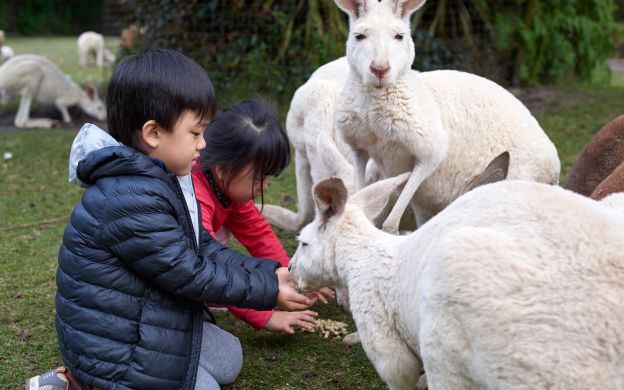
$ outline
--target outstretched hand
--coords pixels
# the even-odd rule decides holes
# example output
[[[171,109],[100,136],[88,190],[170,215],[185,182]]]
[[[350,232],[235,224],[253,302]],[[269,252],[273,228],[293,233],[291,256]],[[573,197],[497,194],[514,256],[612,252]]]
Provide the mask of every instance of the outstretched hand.
[[[279,284],[279,290],[277,298],[277,306],[278,306],[288,311],[298,311],[306,309],[312,305],[312,301],[304,295],[299,293],[292,285],[290,273],[286,267],[281,267],[276,270]]]
[[[275,310],[265,326],[266,329],[273,332],[281,332],[294,335],[295,331],[292,327],[296,326],[310,331],[317,323],[316,318],[318,313],[309,310],[290,312]]]
[[[324,305],[329,303],[327,298],[335,299],[335,292],[327,287],[323,287],[316,290],[310,291],[305,292],[305,295],[312,301],[311,305],[315,304],[320,300]]]

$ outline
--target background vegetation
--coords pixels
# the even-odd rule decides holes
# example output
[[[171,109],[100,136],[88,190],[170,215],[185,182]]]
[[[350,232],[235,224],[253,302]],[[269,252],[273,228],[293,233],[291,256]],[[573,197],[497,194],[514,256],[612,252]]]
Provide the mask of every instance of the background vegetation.
[[[622,112],[624,76],[617,74],[610,81],[603,62],[619,33],[612,21],[613,2],[594,0],[558,2],[551,0],[432,0],[412,19],[418,56],[414,68],[425,70],[446,67],[472,71],[508,84],[552,84],[549,88],[514,89],[515,93],[526,103],[556,145],[562,162],[562,183],[585,143],[599,128]],[[0,314],[0,389],[21,389],[26,378],[61,364],[54,327],[54,308],[56,257],[66,221],[82,190],[67,183],[67,164],[70,145],[81,123],[91,118],[81,117],[65,129],[4,131],[0,124],[0,153],[12,152],[12,159],[0,160]],[[259,93],[276,100],[283,120],[293,92],[317,66],[343,54],[347,20],[331,0],[190,0],[136,0],[136,13],[126,16],[128,21],[137,20],[149,28],[141,47],[146,47],[158,38],[167,46],[178,48],[202,62],[215,80],[221,107]],[[226,314],[218,313],[219,324],[242,339],[246,361],[240,378],[230,389],[371,389],[384,388],[360,346],[345,347],[336,339],[323,339],[314,334],[300,333],[294,336],[257,332]],[[96,29],[93,24],[83,26],[81,20],[97,23],[98,1],[83,5],[73,1],[11,0],[0,2],[0,26],[8,32],[7,41],[17,52],[47,55],[78,83],[96,82],[105,85],[111,69],[79,68],[74,36],[86,29]],[[295,208],[294,165],[272,182],[265,201]],[[354,330],[350,316],[334,304],[318,308],[321,318],[345,321]],[[292,255],[296,244],[294,237],[277,231],[288,252]],[[69,37],[25,37],[18,34],[50,33],[73,35]],[[12,118],[17,101],[0,109],[0,116]],[[107,44],[114,49],[118,41],[107,36]]]
[[[193,57],[207,68],[220,90],[245,86],[244,94],[262,93],[286,102],[294,86],[300,85],[320,65],[343,55],[345,38],[348,30],[346,15],[330,0],[97,0],[92,2],[44,0],[7,0],[0,3],[0,27],[14,34],[76,34],[89,29],[109,32],[111,17],[117,27],[137,23],[147,29],[139,50],[156,44],[178,49]],[[614,0],[572,0],[563,2],[553,0],[429,0],[413,18],[412,27],[417,53],[414,67],[422,71],[444,68],[461,69],[482,75],[505,85],[531,85],[568,82],[572,79],[593,83],[607,83],[609,75],[603,62],[624,36],[612,20],[617,9]],[[111,15],[114,9],[122,14]]]
[[[574,0],[562,2],[555,0],[439,0],[427,2],[412,20],[416,51],[415,68],[421,70],[445,68],[462,69],[486,76],[506,85],[531,85],[563,82],[572,79],[605,84],[610,76],[603,62],[612,51],[616,29],[613,23],[615,5],[613,0]],[[138,0],[134,18],[147,29],[143,47],[150,45],[157,39],[196,58],[209,70],[217,85],[227,89],[233,85],[249,85],[248,93],[259,92],[281,98],[292,94],[291,86],[299,85],[321,64],[343,55],[348,20],[331,0],[286,1],[246,0],[193,2],[176,0]]]
[[[101,13],[100,7],[101,1],[59,0],[1,0],[0,5],[0,29],[16,34],[24,35],[45,34],[70,34],[75,35],[99,25]]]

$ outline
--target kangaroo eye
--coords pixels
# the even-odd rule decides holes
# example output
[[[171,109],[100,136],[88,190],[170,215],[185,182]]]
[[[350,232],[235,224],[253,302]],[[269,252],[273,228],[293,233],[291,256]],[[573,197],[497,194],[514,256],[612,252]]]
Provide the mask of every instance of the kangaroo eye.
[[[358,33],[356,33],[355,36],[356,40],[359,41],[366,39],[366,35]]]
[[[394,39],[401,41],[403,40],[404,34],[396,34],[394,37]]]
[[[308,243],[306,242],[301,242],[301,246],[304,247],[304,246],[308,246]]]

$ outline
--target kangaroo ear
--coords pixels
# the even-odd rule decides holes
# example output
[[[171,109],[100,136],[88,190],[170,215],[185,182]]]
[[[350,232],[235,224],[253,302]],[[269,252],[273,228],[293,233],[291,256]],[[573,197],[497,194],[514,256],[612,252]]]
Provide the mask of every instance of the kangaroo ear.
[[[395,194],[399,193],[403,186],[407,181],[410,175],[410,172],[394,177],[385,179],[369,185],[361,190],[351,197],[350,202],[357,203],[364,211],[368,218],[377,226],[384,221],[379,221],[382,217],[384,220],[390,208],[395,204]]]
[[[329,219],[342,213],[344,209],[348,194],[347,190],[341,179],[333,177],[319,181],[314,187],[313,193],[318,212],[321,217],[321,225],[326,224]]]
[[[93,84],[90,83],[85,86],[85,91],[90,99],[94,99],[97,93],[96,86]]]
[[[590,196],[592,199],[599,200],[613,193],[620,192],[624,192],[624,161],[619,166],[614,169],[602,182],[598,184]]]
[[[426,0],[393,0],[393,7],[395,14],[401,18],[408,18],[426,2]]]
[[[334,1],[338,7],[348,14],[351,18],[356,19],[360,17],[365,14],[367,9],[366,2],[368,0],[334,0]]]
[[[469,181],[465,187],[464,192],[467,192],[479,186],[498,181],[505,180],[507,176],[509,167],[510,156],[509,152],[505,151],[491,161],[484,171]]]

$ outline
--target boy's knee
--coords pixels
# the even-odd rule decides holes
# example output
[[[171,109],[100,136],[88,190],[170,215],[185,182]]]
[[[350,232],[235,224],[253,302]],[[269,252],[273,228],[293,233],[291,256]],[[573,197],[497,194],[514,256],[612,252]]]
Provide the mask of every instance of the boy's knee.
[[[227,346],[227,359],[230,363],[219,372],[215,373],[215,379],[221,384],[231,384],[236,380],[242,370],[243,362],[243,355],[241,343],[237,337],[231,335],[231,340]]]
[[[238,338],[214,325],[210,323],[205,323],[202,344],[202,350],[200,356],[200,366],[213,376],[216,381],[220,384],[229,384],[234,382],[240,373],[243,365],[243,355],[241,343]]]
[[[212,376],[212,375],[205,370],[200,366],[198,369],[195,387],[195,390],[218,390],[221,388],[219,384]]]

